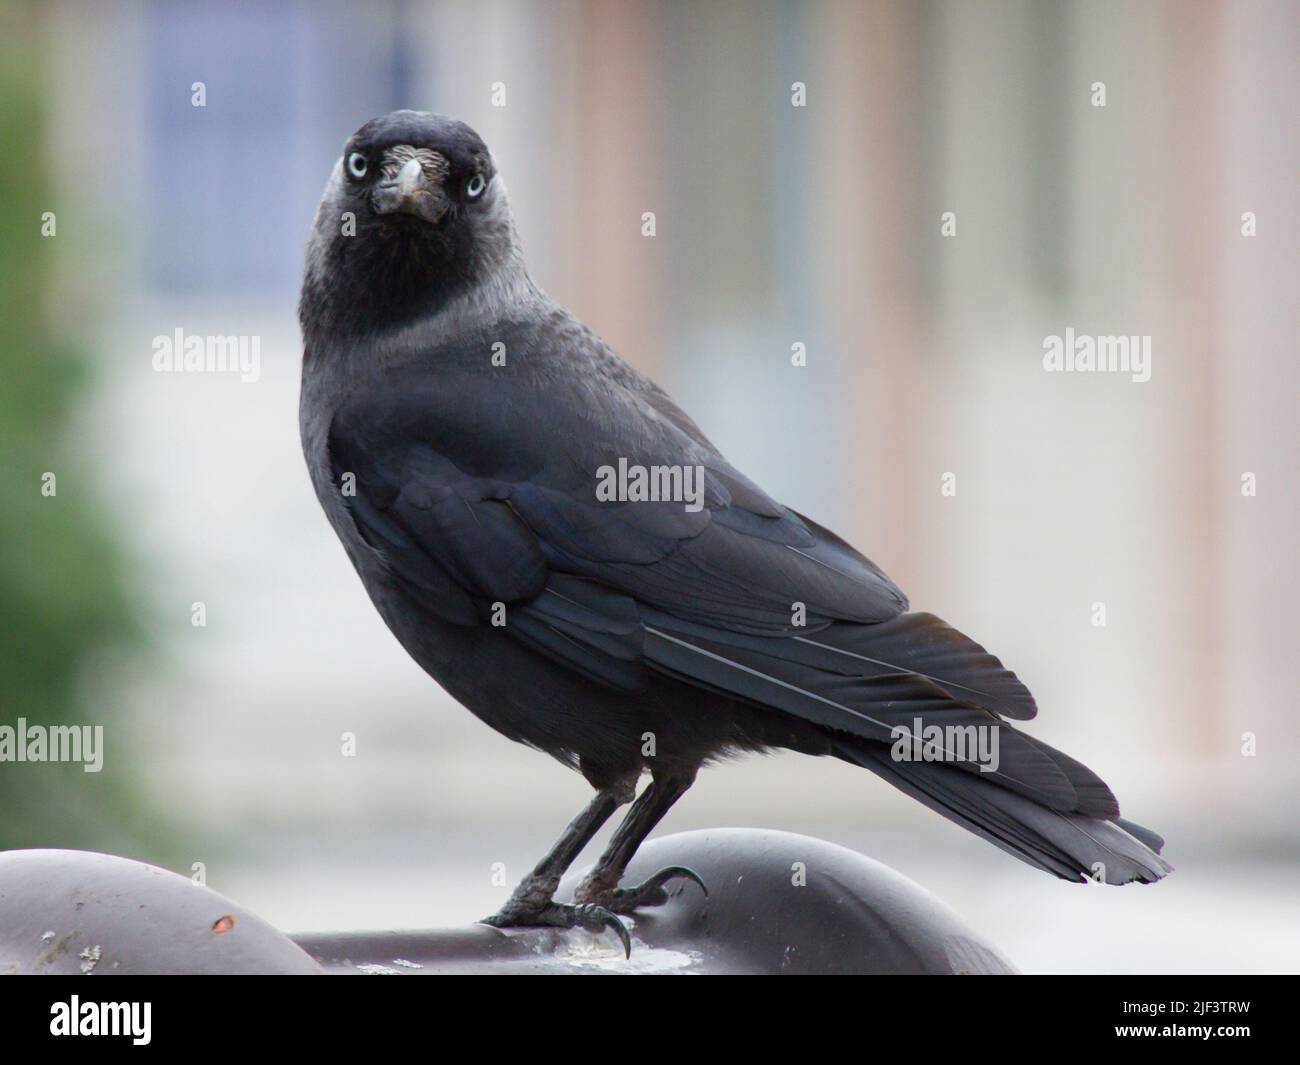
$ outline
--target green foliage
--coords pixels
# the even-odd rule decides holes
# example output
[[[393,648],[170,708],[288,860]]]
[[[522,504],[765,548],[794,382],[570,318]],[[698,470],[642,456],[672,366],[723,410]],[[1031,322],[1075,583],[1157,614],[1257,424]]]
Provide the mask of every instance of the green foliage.
[[[59,336],[61,310],[54,281],[60,238],[42,236],[42,214],[59,210],[46,159],[39,35],[9,23],[0,39],[0,144],[6,145],[0,173],[0,634],[0,725],[16,726],[19,717],[34,725],[102,724],[107,752],[105,771],[87,774],[79,764],[0,762],[0,847],[68,846],[110,849],[146,832],[148,819],[134,797],[123,747],[128,745],[112,663],[139,638],[120,553],[96,493],[95,472],[108,462],[110,442],[76,438],[74,419],[87,377],[87,363]],[[43,477],[56,476],[54,495],[42,493]]]

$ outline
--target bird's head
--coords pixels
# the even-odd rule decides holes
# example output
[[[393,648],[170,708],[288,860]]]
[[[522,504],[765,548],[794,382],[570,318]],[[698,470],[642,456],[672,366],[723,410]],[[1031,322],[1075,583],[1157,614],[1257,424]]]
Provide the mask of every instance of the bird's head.
[[[313,289],[339,311],[338,300],[355,299],[359,317],[380,310],[391,323],[427,312],[457,293],[482,282],[519,260],[518,244],[504,188],[488,148],[475,131],[461,121],[425,112],[399,110],[367,122],[348,139],[331,175],[317,213],[309,246],[303,310],[305,318]]]

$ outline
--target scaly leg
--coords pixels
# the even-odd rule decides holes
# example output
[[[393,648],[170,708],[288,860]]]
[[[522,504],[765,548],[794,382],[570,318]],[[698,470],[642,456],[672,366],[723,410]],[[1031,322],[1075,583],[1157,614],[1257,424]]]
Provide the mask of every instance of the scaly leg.
[[[673,866],[661,870],[640,885],[625,889],[618,886],[627,867],[639,846],[678,799],[690,788],[695,773],[657,775],[633,804],[594,868],[578,887],[576,897],[580,904],[594,905],[610,913],[630,914],[639,907],[662,905],[669,898],[664,884],[676,878],[694,881],[707,894],[707,888],[698,875],[685,867]]]
[[[600,790],[585,809],[569,824],[559,840],[528,876],[522,880],[502,909],[482,922],[499,928],[516,927],[581,927],[594,933],[608,928],[616,933],[630,957],[630,936],[623,924],[609,909],[588,903],[569,904],[555,903],[553,896],[564,873],[591,839],[618,807],[627,803],[634,793],[634,782],[624,781]]]

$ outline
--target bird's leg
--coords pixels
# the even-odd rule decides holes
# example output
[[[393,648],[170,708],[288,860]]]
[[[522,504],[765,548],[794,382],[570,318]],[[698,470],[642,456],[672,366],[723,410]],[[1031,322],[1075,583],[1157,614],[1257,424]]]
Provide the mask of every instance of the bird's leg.
[[[677,800],[690,788],[695,773],[655,775],[650,784],[635,801],[593,870],[580,884],[575,895],[579,903],[598,906],[612,913],[630,914],[639,907],[662,905],[669,897],[665,885],[676,878],[694,881],[707,895],[707,888],[698,875],[685,867],[673,866],[660,870],[643,883],[634,887],[620,888],[618,883],[639,846]]]
[[[625,780],[599,790],[589,804],[567,827],[559,840],[528,876],[522,880],[502,909],[482,922],[497,927],[580,927],[595,933],[607,928],[616,932],[630,956],[630,940],[625,927],[612,912],[600,906],[588,904],[571,905],[554,902],[553,897],[562,876],[577,856],[618,807],[630,801],[635,792],[634,781]]]

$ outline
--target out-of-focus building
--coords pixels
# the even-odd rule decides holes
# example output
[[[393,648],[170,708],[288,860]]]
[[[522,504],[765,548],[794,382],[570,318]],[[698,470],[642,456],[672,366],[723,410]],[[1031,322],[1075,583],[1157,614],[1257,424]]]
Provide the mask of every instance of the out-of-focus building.
[[[1134,815],[1169,832],[1174,862],[1216,854],[1299,861],[1296,691],[1300,513],[1297,330],[1297,14],[1289,3],[731,3],[51,4],[43,13],[51,49],[52,127],[69,316],[98,355],[101,385],[84,440],[106,452],[102,489],[137,530],[158,655],[126,697],[147,747],[123,753],[187,823],[198,856],[252,833],[300,831],[323,855],[403,827],[427,829],[443,852],[454,832],[512,824],[535,851],[583,799],[583,781],[496,736],[454,705],[402,653],[371,608],[311,496],[298,448],[296,295],[302,246],[322,185],[346,137],[369,116],[400,106],[451,112],[476,127],[495,151],[537,280],[676,396],[733,461],[780,498],[849,537],[927,608],[981,639],[1031,683],[1043,712],[1031,730],[1101,770]],[[747,822],[808,832],[864,847],[917,876],[948,849],[980,862],[960,832],[851,767],[782,755],[708,772],[667,826]],[[260,379],[154,373],[151,340],[175,331],[259,336]],[[1044,372],[1044,338],[1065,333],[1150,336],[1150,376]],[[357,735],[357,758],[340,756],[342,733]],[[206,605],[206,627],[191,625],[193,603]]]

